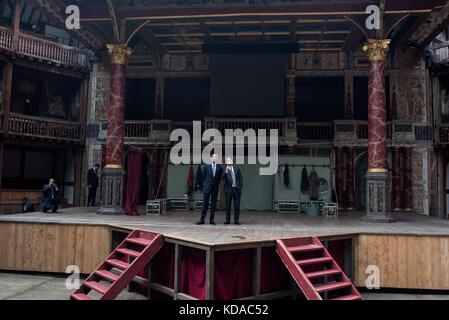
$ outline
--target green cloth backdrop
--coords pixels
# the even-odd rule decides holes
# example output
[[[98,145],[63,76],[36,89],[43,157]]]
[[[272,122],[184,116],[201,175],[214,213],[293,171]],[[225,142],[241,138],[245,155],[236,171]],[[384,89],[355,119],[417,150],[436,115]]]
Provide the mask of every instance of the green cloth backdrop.
[[[278,173],[272,176],[259,176],[259,165],[238,165],[242,173],[244,186],[241,202],[241,206],[242,210],[262,211],[269,211],[273,210],[273,201],[284,200],[298,200],[305,201],[309,200],[308,194],[300,194],[301,174],[304,165],[307,165],[309,175],[313,165],[316,165],[315,170],[317,171],[319,178],[324,178],[329,185],[328,191],[320,194],[321,199],[327,201],[331,200],[331,170],[329,158],[286,156],[279,156],[279,163],[280,169]],[[189,165],[183,165],[175,166],[170,164],[168,167],[168,172],[167,193],[169,198],[182,198],[187,192],[187,182],[189,170]],[[284,186],[282,168],[287,163],[290,167],[290,185],[288,188]],[[195,192],[194,198],[202,198],[201,192]],[[194,165],[193,167],[195,178],[198,165]],[[322,165],[327,167],[319,167]]]

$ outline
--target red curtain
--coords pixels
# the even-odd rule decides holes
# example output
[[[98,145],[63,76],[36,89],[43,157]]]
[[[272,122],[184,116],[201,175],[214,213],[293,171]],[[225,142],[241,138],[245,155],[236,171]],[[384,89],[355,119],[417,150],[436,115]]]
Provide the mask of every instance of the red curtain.
[[[205,251],[193,248],[185,247],[183,249],[182,263],[181,280],[181,292],[188,294],[198,299],[203,300],[205,299],[205,291],[206,269],[206,255]]]
[[[229,300],[242,298],[252,296],[253,272],[253,253],[251,249],[247,250],[221,251],[215,253],[215,273],[214,278],[215,283],[214,298],[217,300]]]
[[[139,201],[141,184],[141,170],[142,154],[142,150],[136,149],[129,149],[128,155],[127,176],[126,190],[125,205],[125,211],[127,215],[138,215],[137,206]]]

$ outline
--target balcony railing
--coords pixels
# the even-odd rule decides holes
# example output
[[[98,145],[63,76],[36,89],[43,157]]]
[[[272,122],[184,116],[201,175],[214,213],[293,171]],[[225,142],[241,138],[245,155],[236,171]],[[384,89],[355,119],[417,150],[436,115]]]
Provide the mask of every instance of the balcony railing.
[[[0,48],[3,49],[8,50],[12,50],[12,44],[13,34],[9,32],[2,28],[0,28]]]
[[[13,44],[13,34],[10,30],[0,27],[0,48],[6,50],[35,59],[39,59],[58,64],[79,68],[85,68],[89,67],[89,61],[87,53],[85,51],[72,47],[60,44],[27,34],[19,34],[18,43],[18,47],[15,51]]]
[[[334,124],[330,122],[331,123],[297,123],[297,135],[299,141],[330,141],[334,139]]]
[[[342,145],[355,145],[366,146],[368,138],[368,121],[350,120],[338,120],[331,122],[318,123],[304,122],[298,122],[293,118],[252,119],[206,118],[201,124],[201,134],[207,129],[217,129],[224,135],[226,129],[234,130],[239,129],[245,131],[249,129],[257,130],[262,129],[277,129],[279,133],[279,141],[281,145],[289,145],[319,143]],[[170,144],[170,133],[177,129],[184,129],[193,136],[193,122],[179,122],[168,120],[146,120],[142,121],[125,121],[125,136],[127,143],[154,144]],[[433,141],[432,128],[425,124],[394,121],[387,124],[387,138],[390,144],[412,144],[418,141]],[[92,138],[106,139],[107,131],[107,126],[105,122],[98,125],[98,132]],[[441,140],[449,144],[449,125],[441,130]]]
[[[81,142],[81,128],[79,123],[31,116],[14,113],[10,115],[9,122],[9,134],[54,140],[60,140],[74,142]]]
[[[433,64],[439,64],[449,62],[449,42],[441,42],[443,43],[433,44],[429,49]]]
[[[262,129],[266,130],[268,135],[270,130],[278,130],[279,135],[283,136],[285,132],[286,119],[282,118],[262,119],[254,119],[250,118],[246,119],[237,119],[227,118],[223,119],[217,118],[207,119],[206,122],[208,128],[211,127],[211,123],[213,123],[212,127],[216,128],[223,134],[225,134],[225,130],[233,130],[240,129],[244,131],[251,129],[255,130],[257,134],[257,132]]]
[[[151,130],[151,123],[148,121],[126,121],[125,126],[125,138],[147,138],[150,136]]]

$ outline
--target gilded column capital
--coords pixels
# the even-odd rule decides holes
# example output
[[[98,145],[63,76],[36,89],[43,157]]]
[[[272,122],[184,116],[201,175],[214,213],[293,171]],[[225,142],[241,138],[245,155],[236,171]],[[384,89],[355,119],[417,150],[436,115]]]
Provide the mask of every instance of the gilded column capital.
[[[368,56],[370,61],[385,61],[388,54],[389,48],[391,41],[390,39],[368,39],[368,42],[363,46],[363,50]]]
[[[122,65],[126,64],[128,58],[132,53],[132,49],[130,48],[125,44],[107,44],[108,53],[111,59],[112,64],[115,64]]]

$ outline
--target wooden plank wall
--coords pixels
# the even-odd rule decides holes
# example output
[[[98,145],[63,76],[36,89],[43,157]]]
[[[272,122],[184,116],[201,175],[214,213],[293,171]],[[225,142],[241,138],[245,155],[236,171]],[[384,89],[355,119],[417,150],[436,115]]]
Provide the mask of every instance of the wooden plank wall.
[[[429,236],[403,236],[360,235],[356,243],[354,264],[356,269],[355,276],[356,285],[360,287],[365,287],[365,280],[367,276],[365,273],[366,268],[371,265],[377,265],[380,269],[380,282],[381,288],[420,289],[449,290],[449,237]]]
[[[110,251],[110,227],[100,226],[70,225],[42,224],[22,223],[0,223],[0,269],[5,270],[28,271],[59,273],[65,273],[67,265],[77,265],[80,269],[81,273],[90,274],[108,255]]]
[[[42,194],[42,191],[38,190],[10,190],[2,189],[0,192],[0,214],[14,214],[22,212],[21,205],[23,198],[26,197],[32,202],[36,210],[40,210],[41,208],[39,198]]]

